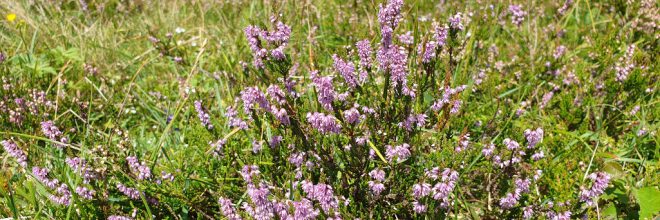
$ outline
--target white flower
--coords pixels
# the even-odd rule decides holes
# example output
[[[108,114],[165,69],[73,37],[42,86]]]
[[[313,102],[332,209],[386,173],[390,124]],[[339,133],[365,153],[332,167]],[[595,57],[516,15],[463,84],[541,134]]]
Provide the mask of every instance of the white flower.
[[[184,28],[178,27],[175,29],[175,33],[180,34],[186,31]]]

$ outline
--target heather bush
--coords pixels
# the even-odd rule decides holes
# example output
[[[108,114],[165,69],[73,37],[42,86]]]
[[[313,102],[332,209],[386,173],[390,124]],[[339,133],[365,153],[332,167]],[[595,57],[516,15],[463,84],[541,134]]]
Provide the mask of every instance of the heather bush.
[[[222,2],[88,1],[10,2],[0,4],[0,11],[7,15],[3,23],[0,59],[2,87],[0,91],[0,138],[2,159],[0,215],[12,218],[163,219],[544,219],[608,218],[649,219],[660,215],[658,159],[658,76],[657,54],[658,4],[648,0],[626,4],[616,1],[510,2],[346,1]]]

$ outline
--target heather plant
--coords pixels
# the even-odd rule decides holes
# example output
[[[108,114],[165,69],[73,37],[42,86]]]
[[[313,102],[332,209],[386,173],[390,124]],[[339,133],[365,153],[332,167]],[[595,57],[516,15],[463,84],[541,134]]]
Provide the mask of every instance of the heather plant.
[[[2,167],[0,174],[0,216],[12,218],[87,219],[511,219],[651,219],[660,215],[658,120],[657,3],[647,1],[622,3],[618,1],[513,2],[349,1],[293,1],[271,2],[239,1],[68,1],[54,2],[0,2],[0,12],[4,15],[0,55],[0,136]]]

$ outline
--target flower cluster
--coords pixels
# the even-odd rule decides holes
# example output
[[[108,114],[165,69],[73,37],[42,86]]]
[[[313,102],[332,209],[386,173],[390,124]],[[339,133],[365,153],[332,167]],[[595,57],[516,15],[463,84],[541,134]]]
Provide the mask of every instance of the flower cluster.
[[[580,200],[590,206],[594,206],[594,201],[599,196],[604,193],[604,191],[608,186],[610,180],[610,176],[606,173],[602,172],[596,172],[589,175],[588,178],[593,181],[591,188],[587,189],[583,189],[580,193]]]
[[[198,100],[194,102],[194,106],[200,120],[203,126],[208,128],[209,129],[213,129],[213,126],[210,121],[210,116],[204,109],[201,101]]]
[[[0,142],[3,146],[5,151],[11,156],[15,158],[18,164],[23,167],[27,167],[27,155],[18,147],[16,143],[11,140],[4,140]]]
[[[329,133],[340,133],[341,131],[342,126],[341,125],[338,121],[338,119],[331,115],[326,115],[322,113],[316,112],[312,113],[308,113],[306,117],[308,123],[314,128],[320,132],[324,134]]]

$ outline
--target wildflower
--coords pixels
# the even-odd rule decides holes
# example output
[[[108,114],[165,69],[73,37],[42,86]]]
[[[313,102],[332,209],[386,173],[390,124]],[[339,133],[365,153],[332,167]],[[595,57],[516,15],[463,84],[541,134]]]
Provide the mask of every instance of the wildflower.
[[[543,140],[543,136],[544,132],[543,129],[539,128],[538,128],[535,130],[526,129],[524,132],[524,135],[528,143],[527,149],[528,148],[534,148],[537,144]]]
[[[247,193],[251,201],[254,205],[254,207],[251,207],[244,203],[244,208],[249,215],[256,219],[270,219],[274,217],[274,212],[273,205],[268,199],[269,194],[270,196],[270,191],[266,185],[262,183],[256,186],[252,183],[248,183],[247,188]]]
[[[562,56],[563,56],[566,50],[566,47],[562,45],[558,46],[553,54],[554,59],[558,59]]]
[[[71,197],[70,191],[67,185],[63,183],[56,189],[56,191],[59,195],[60,196],[54,195],[50,195],[50,197],[48,198],[52,199],[50,200],[61,205],[66,205],[66,206],[70,205],[70,201]]]
[[[0,142],[3,146],[5,151],[11,156],[15,158],[17,162],[20,166],[25,167],[27,166],[27,155],[11,140],[4,140]]]
[[[423,204],[418,201],[415,201],[411,204],[413,204],[413,210],[414,212],[419,214],[424,213],[427,211],[427,206]]]
[[[185,32],[186,30],[184,28],[178,27],[175,29],[175,33],[180,34]]]
[[[363,116],[361,115],[360,114],[358,110],[354,107],[350,109],[345,111],[344,112],[344,118],[347,123],[352,124],[358,124]]]
[[[109,220],[131,220],[133,219],[128,217],[122,216],[121,216],[114,215],[110,216],[106,219]]]
[[[636,115],[640,109],[640,107],[641,106],[637,105],[636,106],[635,105],[629,113],[631,115]]]
[[[16,18],[17,17],[16,14],[12,13],[6,15],[6,20],[10,22],[14,22],[14,21]]]
[[[515,141],[508,138],[507,138],[503,140],[504,145],[508,146],[507,147],[507,149],[512,150],[512,151],[518,149],[519,147],[519,146],[518,142]]]
[[[128,187],[120,183],[117,183],[117,189],[125,195],[129,197],[130,198],[135,200],[140,198],[140,193],[137,189]]]
[[[459,12],[449,18],[449,21],[451,29],[455,30],[459,30],[459,31],[464,29],[464,27],[461,21],[462,13]]]
[[[589,175],[588,178],[593,181],[591,188],[587,189],[583,189],[580,193],[580,200],[590,206],[594,206],[594,200],[599,196],[604,193],[604,191],[608,186],[610,180],[610,176],[606,173],[602,172],[596,172]]]
[[[399,38],[399,42],[400,42],[405,45],[411,45],[413,43],[414,39],[411,31],[409,31],[404,34],[400,34],[398,38]]]
[[[371,191],[375,196],[379,196],[385,189],[385,185],[377,181],[368,181],[368,185]]]
[[[272,109],[271,110],[272,114],[284,125],[288,125],[290,124],[290,120],[288,114],[288,113],[284,108],[280,108],[279,111],[275,106],[271,106]]]
[[[258,166],[254,165],[244,165],[240,173],[244,180],[249,183],[252,183],[253,178],[259,175],[260,173]]]
[[[536,153],[531,156],[531,157],[533,160],[537,161],[545,157],[545,156],[543,151],[540,151]]]
[[[322,113],[316,112],[314,113],[308,113],[306,117],[307,118],[307,122],[314,128],[320,132],[324,134],[331,133],[340,133],[341,131],[341,125],[340,125],[335,117],[331,115],[326,115]]]
[[[468,133],[466,133],[460,137],[459,142],[455,149],[456,152],[460,152],[468,148],[470,140],[470,134]]]
[[[333,67],[334,65],[335,70],[340,73],[340,74],[348,85],[349,87],[354,88],[358,85],[358,79],[356,78],[355,71],[355,67],[351,62],[347,62],[342,59],[335,54],[332,57],[334,62]]]
[[[195,101],[194,102],[194,106],[200,120],[203,126],[207,127],[209,129],[213,129],[213,126],[210,121],[210,117],[208,113],[206,112],[202,106],[202,102],[199,100]]]
[[[531,219],[533,217],[534,213],[534,212],[531,206],[527,206],[523,208],[523,219]]]
[[[42,132],[50,139],[54,141],[59,141],[63,142],[64,139],[60,139],[60,137],[63,133],[60,131],[58,127],[54,125],[53,121],[44,121],[46,122],[41,122],[41,124]],[[58,148],[62,148],[62,146],[58,144],[56,145]]]
[[[361,40],[363,41],[359,41],[356,43],[356,47],[358,51],[358,55],[360,60],[360,65],[361,67],[366,69],[370,69],[372,64],[372,59],[371,57],[373,52],[369,41],[367,40]]]
[[[508,9],[510,14],[511,14],[511,22],[516,25],[519,27],[524,20],[524,16],[525,17],[527,13],[526,12],[522,10],[522,6],[520,5],[510,5]]]
[[[320,205],[322,210],[326,213],[328,213],[332,210],[338,210],[339,206],[339,200],[334,194],[332,187],[328,185],[320,183],[315,185],[308,181],[302,181],[301,186],[306,195],[306,198],[317,201]]]
[[[311,76],[312,80],[317,90],[317,96],[319,102],[325,110],[329,111],[333,111],[332,103],[335,99],[336,93],[333,86],[332,81],[332,77],[330,76],[320,77],[322,76],[317,76],[318,71],[312,71]]]
[[[281,88],[277,85],[270,85],[266,90],[269,97],[273,100],[281,105],[286,103],[286,100],[285,95]]]
[[[76,191],[77,194],[83,198],[88,199],[88,200],[92,199],[95,193],[95,190],[91,189],[89,189],[85,187],[78,186],[75,191]]]
[[[42,168],[35,166],[32,169],[32,173],[37,180],[41,182],[46,186],[51,189],[55,189],[59,183],[59,179],[48,179],[47,176],[49,172],[48,168]]]
[[[218,201],[220,205],[221,212],[223,216],[230,220],[241,220],[242,218],[240,217],[231,201],[231,200],[224,198],[221,197]]]
[[[90,180],[96,178],[96,176],[92,168],[87,167],[87,164],[85,159],[77,157],[71,158],[66,157],[65,161],[69,166],[74,171],[82,176],[84,180],[84,183],[89,183]]]
[[[410,147],[408,144],[404,143],[404,144],[393,147],[389,145],[386,146],[386,157],[391,163],[395,158],[398,163],[405,161],[412,154],[410,153],[409,148]]]
[[[238,127],[239,129],[246,130],[248,129],[248,126],[246,122],[238,117],[237,118],[238,112],[231,106],[228,106],[224,115],[228,118],[228,122],[230,127]]]
[[[633,62],[632,57],[636,48],[637,47],[633,44],[629,46],[628,47],[624,56],[620,57],[618,61],[615,65],[616,79],[616,81],[621,82],[625,81],[628,77],[628,76],[635,66]]]
[[[398,24],[401,18],[401,14],[400,14],[403,3],[403,0],[389,0],[384,8],[382,4],[379,7],[378,19],[380,24],[382,37],[381,40],[381,45],[382,49],[388,50],[392,42],[392,35]]]
[[[271,111],[271,106],[269,102],[266,98],[264,94],[255,86],[256,87],[248,87],[241,91],[241,98],[243,102],[243,106],[245,114],[250,114],[250,110],[254,109],[255,105],[255,104],[259,104],[260,108],[267,112]]]
[[[149,167],[143,162],[139,164],[137,157],[133,156],[130,156],[126,158],[129,167],[133,173],[137,176],[138,180],[150,179],[151,177],[151,171]]]
[[[429,195],[431,192],[431,185],[427,183],[418,183],[413,185],[412,190],[413,197],[417,199],[422,198]]]
[[[495,147],[494,144],[489,144],[485,146],[482,151],[482,154],[487,157],[491,156],[493,152]]]
[[[385,177],[385,173],[384,171],[377,168],[369,172],[369,176],[373,179],[379,181],[384,181]]]
[[[215,142],[213,142],[209,141],[209,145],[214,149],[214,154],[217,156],[219,156],[223,154],[223,148],[226,143],[226,140],[224,139],[220,139]]]

